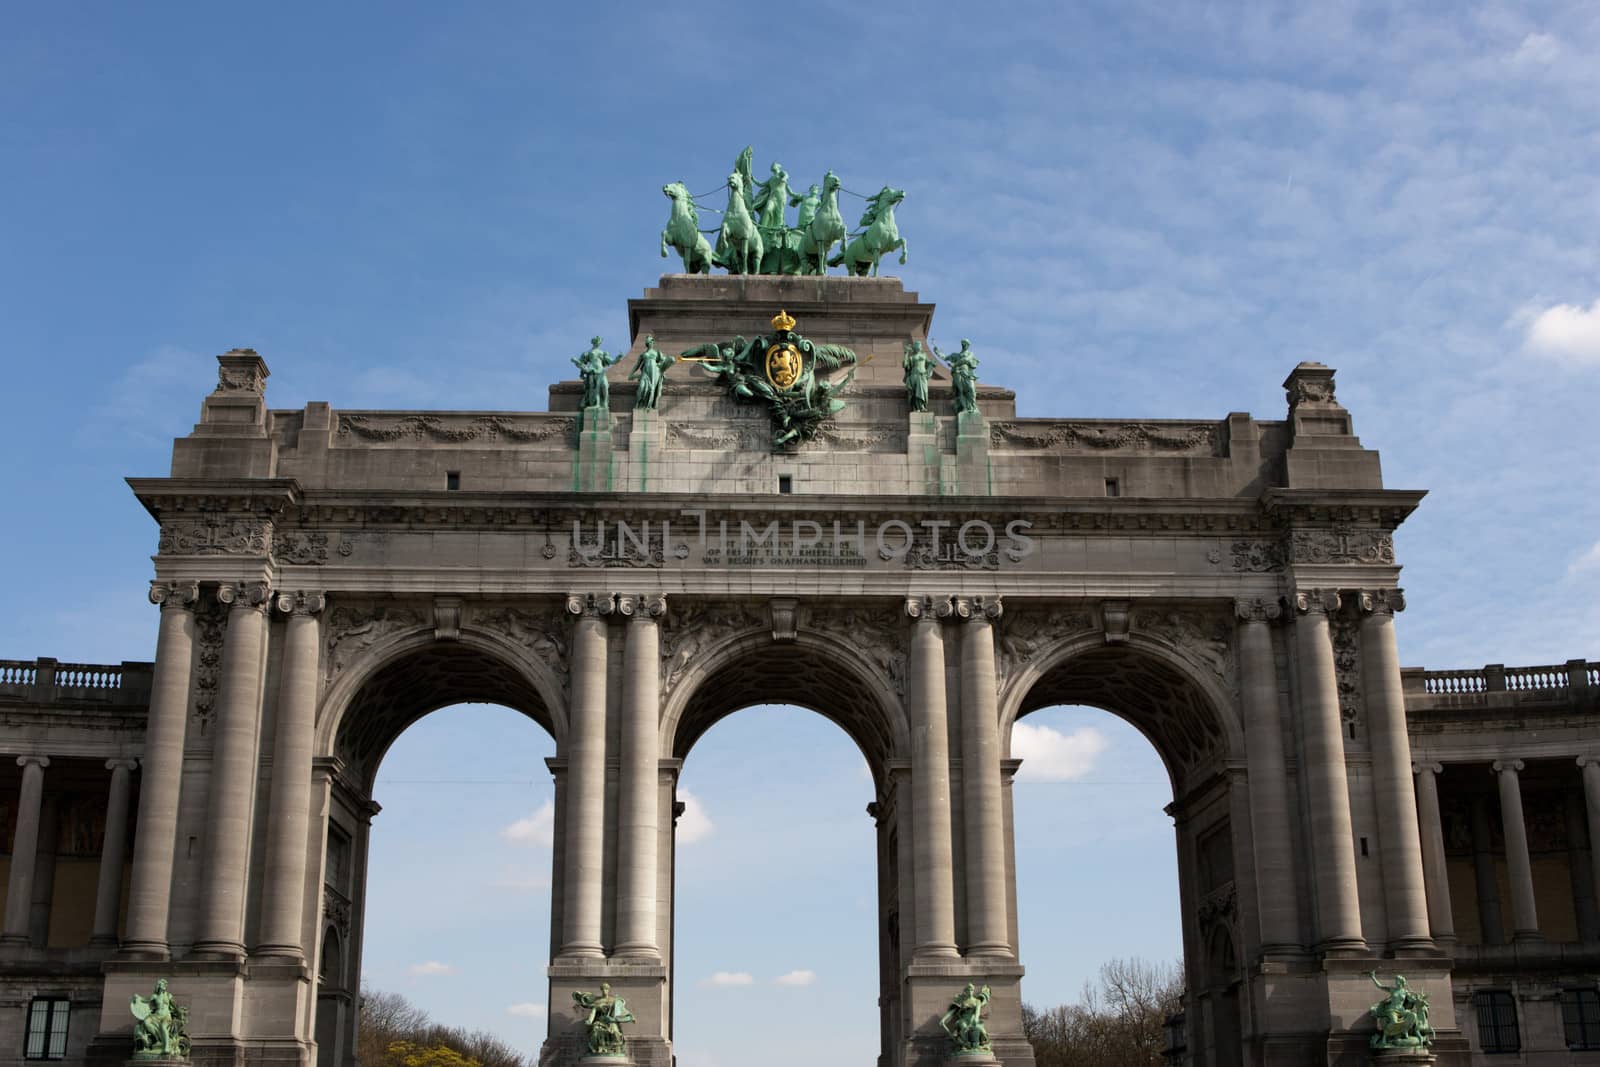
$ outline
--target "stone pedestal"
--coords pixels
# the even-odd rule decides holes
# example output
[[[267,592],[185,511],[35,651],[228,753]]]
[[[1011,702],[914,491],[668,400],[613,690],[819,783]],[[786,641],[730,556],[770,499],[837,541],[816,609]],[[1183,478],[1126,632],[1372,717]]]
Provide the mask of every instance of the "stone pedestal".
[[[940,493],[941,469],[943,460],[938,443],[937,417],[931,412],[910,412],[907,439],[908,491],[936,495]]]
[[[990,490],[989,449],[988,428],[982,415],[976,412],[957,413],[956,464],[955,485],[946,489],[960,495],[987,495]]]
[[[1373,1051],[1373,1062],[1384,1067],[1429,1067],[1436,1063],[1436,1057],[1432,1052],[1419,1049],[1389,1049]]]
[[[582,408],[578,442],[578,450],[572,488],[578,492],[608,492],[614,489],[613,467],[614,461],[610,411],[601,407]]]
[[[628,438],[629,468],[627,490],[647,492],[660,477],[656,474],[661,468],[662,453],[665,447],[665,429],[657,410],[635,409],[632,414],[632,423]],[[585,412],[585,430],[589,425],[588,412]]]
[[[991,1049],[986,1051],[960,1052],[950,1053],[945,1061],[953,1067],[999,1067],[1000,1063]]]

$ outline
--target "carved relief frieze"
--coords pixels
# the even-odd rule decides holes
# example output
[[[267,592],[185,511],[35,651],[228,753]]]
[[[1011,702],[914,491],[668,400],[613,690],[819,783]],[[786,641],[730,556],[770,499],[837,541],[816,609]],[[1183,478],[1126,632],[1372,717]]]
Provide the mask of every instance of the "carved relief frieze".
[[[824,424],[818,430],[813,438],[800,444],[799,451],[812,451],[825,449],[831,451],[864,451],[903,452],[905,446],[906,428],[904,424],[887,424],[852,427],[840,427]]]
[[[362,654],[389,636],[425,626],[432,628],[431,611],[425,613],[421,608],[405,605],[361,603],[338,603],[330,613],[326,629],[324,672],[326,681],[331,683]]]
[[[320,565],[326,563],[329,557],[330,535],[315,531],[286,530],[274,532],[272,543],[273,547],[272,555],[277,562],[299,565]],[[349,555],[341,545],[341,555]]]
[[[203,733],[214,717],[216,697],[220,681],[223,649],[228,621],[228,607],[212,596],[204,596],[195,609],[194,692],[193,718],[200,725]]]
[[[771,452],[771,432],[764,423],[749,422],[749,424],[731,426],[670,423],[666,426],[664,439],[667,448],[689,450],[726,450]]]
[[[1004,614],[996,635],[997,668],[1002,679],[1009,678],[1055,646],[1071,639],[1097,630],[1091,611],[1086,606],[1077,608],[1065,607],[1015,609]]]
[[[1155,637],[1169,644],[1191,661],[1198,663],[1226,683],[1231,683],[1234,677],[1234,657],[1231,639],[1233,630],[1232,622],[1223,613],[1191,608],[1140,608],[1135,613],[1132,628],[1134,632]]]
[[[341,893],[330,886],[324,885],[324,925],[332,925],[338,932],[342,940],[348,941],[350,932],[352,912],[351,902]]]
[[[995,447],[1008,447],[1063,452],[1084,450],[1105,452],[1116,451],[1194,453],[1212,454],[1216,452],[1217,430],[1216,424],[1164,425],[1138,423],[1115,425],[1096,425],[1076,423],[1058,424],[1041,429],[1026,428],[1016,423],[999,421],[990,423],[990,444]]]
[[[822,603],[808,605],[802,610],[806,628],[843,639],[871,662],[896,693],[903,696],[907,664],[905,635],[900,624],[904,614],[904,604],[882,605],[846,602],[842,604]]]
[[[1362,685],[1359,621],[1352,611],[1340,611],[1329,614],[1329,622],[1341,718],[1347,726],[1361,721],[1364,711],[1364,699]]]
[[[1239,572],[1262,573],[1277,573],[1285,570],[1287,553],[1284,544],[1280,541],[1252,540],[1233,541],[1231,548],[1232,570]]]
[[[1385,530],[1339,525],[1326,529],[1297,529],[1292,532],[1292,558],[1295,563],[1336,564],[1392,564],[1395,560],[1392,533]]]
[[[623,523],[612,525],[600,523],[596,541],[583,541],[580,525],[574,521],[574,532],[569,548],[567,562],[569,567],[634,568],[663,566],[665,562],[665,528],[647,524],[637,533]]]
[[[340,416],[337,437],[346,442],[390,442],[402,440],[452,442],[495,442],[532,443],[555,437],[569,437],[575,432],[576,420],[569,416],[531,420],[514,420],[497,414],[454,418],[436,415],[410,415],[390,420],[377,420],[370,416],[347,414]]]
[[[700,653],[734,634],[751,629],[770,631],[770,621],[765,612],[742,603],[706,602],[691,602],[680,611],[675,607],[661,633],[662,689],[664,694],[672,690],[688,667]]]
[[[503,606],[473,606],[468,609],[467,623],[475,628],[501,635],[516,645],[527,649],[548,666],[559,676],[564,678],[568,670],[568,646],[562,606],[552,604],[546,608],[527,608]]]
[[[1237,913],[1237,893],[1234,881],[1230,881],[1206,894],[1200,901],[1197,908],[1197,917],[1202,925],[1231,922]]]
[[[271,534],[271,523],[261,517],[218,514],[214,513],[169,519],[161,523],[157,552],[162,555],[266,555]]]

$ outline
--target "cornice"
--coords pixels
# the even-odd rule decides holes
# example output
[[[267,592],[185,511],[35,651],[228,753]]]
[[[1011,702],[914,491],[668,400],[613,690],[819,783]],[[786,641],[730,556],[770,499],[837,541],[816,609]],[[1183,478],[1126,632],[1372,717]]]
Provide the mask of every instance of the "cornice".
[[[1388,529],[1396,528],[1413,512],[1427,494],[1427,490],[1370,490],[1269,488],[1262,493],[1260,501],[1261,510],[1282,526],[1314,526],[1346,523],[1373,524]]]
[[[292,478],[244,478],[222,479],[182,478],[127,478],[127,483],[148,512],[159,521],[177,515],[193,513],[215,513],[244,514],[271,517],[300,500],[302,492],[298,481]]]

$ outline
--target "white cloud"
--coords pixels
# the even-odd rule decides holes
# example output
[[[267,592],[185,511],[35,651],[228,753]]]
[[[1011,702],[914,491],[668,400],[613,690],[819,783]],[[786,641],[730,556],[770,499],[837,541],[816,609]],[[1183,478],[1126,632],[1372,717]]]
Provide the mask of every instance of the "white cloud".
[[[544,1017],[546,1013],[545,1004],[533,1002],[523,1002],[508,1006],[506,1010],[508,1014],[519,1017],[534,1018]]]
[[[1550,65],[1558,59],[1561,51],[1560,41],[1553,35],[1547,33],[1531,32],[1524,37],[1512,58],[1512,63],[1520,65]]]
[[[690,844],[703,840],[713,832],[714,825],[707,815],[703,806],[693,794],[684,790],[678,790],[678,798],[685,806],[683,814],[679,817],[677,825],[677,843],[682,844]]]
[[[1600,364],[1600,299],[1586,309],[1578,305],[1558,304],[1540,312],[1528,323],[1524,346],[1527,351],[1573,364]]]
[[[553,842],[554,820],[554,809],[553,800],[547,800],[531,815],[516,821],[501,830],[501,837],[508,842],[517,845],[533,847],[550,847]]]
[[[1598,541],[1570,563],[1567,573],[1570,577],[1586,571],[1600,570],[1600,541]]]
[[[746,972],[736,972],[718,971],[700,983],[702,986],[721,987],[738,987],[749,986],[754,983],[753,975]]]
[[[1106,737],[1094,727],[1082,727],[1066,735],[1047,726],[1019,722],[1012,728],[1012,755],[1023,760],[1017,779],[1025,781],[1066,781],[1079,778],[1091,771],[1097,758],[1109,746]]]
[[[408,974],[415,977],[446,976],[459,973],[459,968],[437,961],[428,961],[422,963],[414,964],[408,968]]]
[[[774,979],[774,984],[782,986],[808,986],[814,984],[817,977],[816,972],[808,969],[797,969],[780,976]]]
[[[493,888],[519,892],[532,892],[548,889],[550,885],[550,876],[548,872],[532,872],[506,869],[491,883]]]

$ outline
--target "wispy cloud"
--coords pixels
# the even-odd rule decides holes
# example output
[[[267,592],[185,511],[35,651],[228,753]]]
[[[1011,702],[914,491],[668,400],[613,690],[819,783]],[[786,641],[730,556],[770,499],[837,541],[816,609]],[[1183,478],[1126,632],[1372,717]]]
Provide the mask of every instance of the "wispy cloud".
[[[737,972],[719,971],[700,982],[701,986],[724,988],[749,986],[754,983],[754,976],[747,972]]]
[[[775,985],[791,987],[809,986],[815,983],[817,978],[816,972],[808,969],[798,969],[779,976],[773,980]]]
[[[505,869],[491,882],[492,888],[516,892],[535,892],[547,889],[551,886],[549,871],[533,871]]]
[[[509,1005],[505,1012],[514,1016],[528,1018],[543,1018],[547,1012],[546,1006],[542,1003],[532,1002],[523,1002]]]
[[[499,831],[502,839],[512,844],[531,847],[550,847],[553,842],[554,820],[554,809],[553,800],[547,800],[529,816],[517,820]]]
[[[1600,542],[1599,540],[1570,563],[1567,572],[1569,578],[1585,572],[1600,571]]]
[[[1068,781],[1083,777],[1092,770],[1098,757],[1106,750],[1108,743],[1104,735],[1094,727],[1083,727],[1066,734],[1046,726],[1019,722],[1012,728],[1012,755],[1023,760],[1017,779],[1027,781]]]
[[[679,817],[677,827],[677,843],[682,844],[690,844],[703,840],[711,835],[714,829],[714,825],[699,800],[691,793],[685,790],[678,790],[678,798],[685,806],[683,814]]]
[[[1528,321],[1523,347],[1531,353],[1575,365],[1600,365],[1600,297],[1586,309],[1578,305],[1558,304],[1540,311]]]
[[[411,976],[418,977],[448,976],[460,973],[458,967],[438,961],[429,961],[411,965],[406,972]]]

